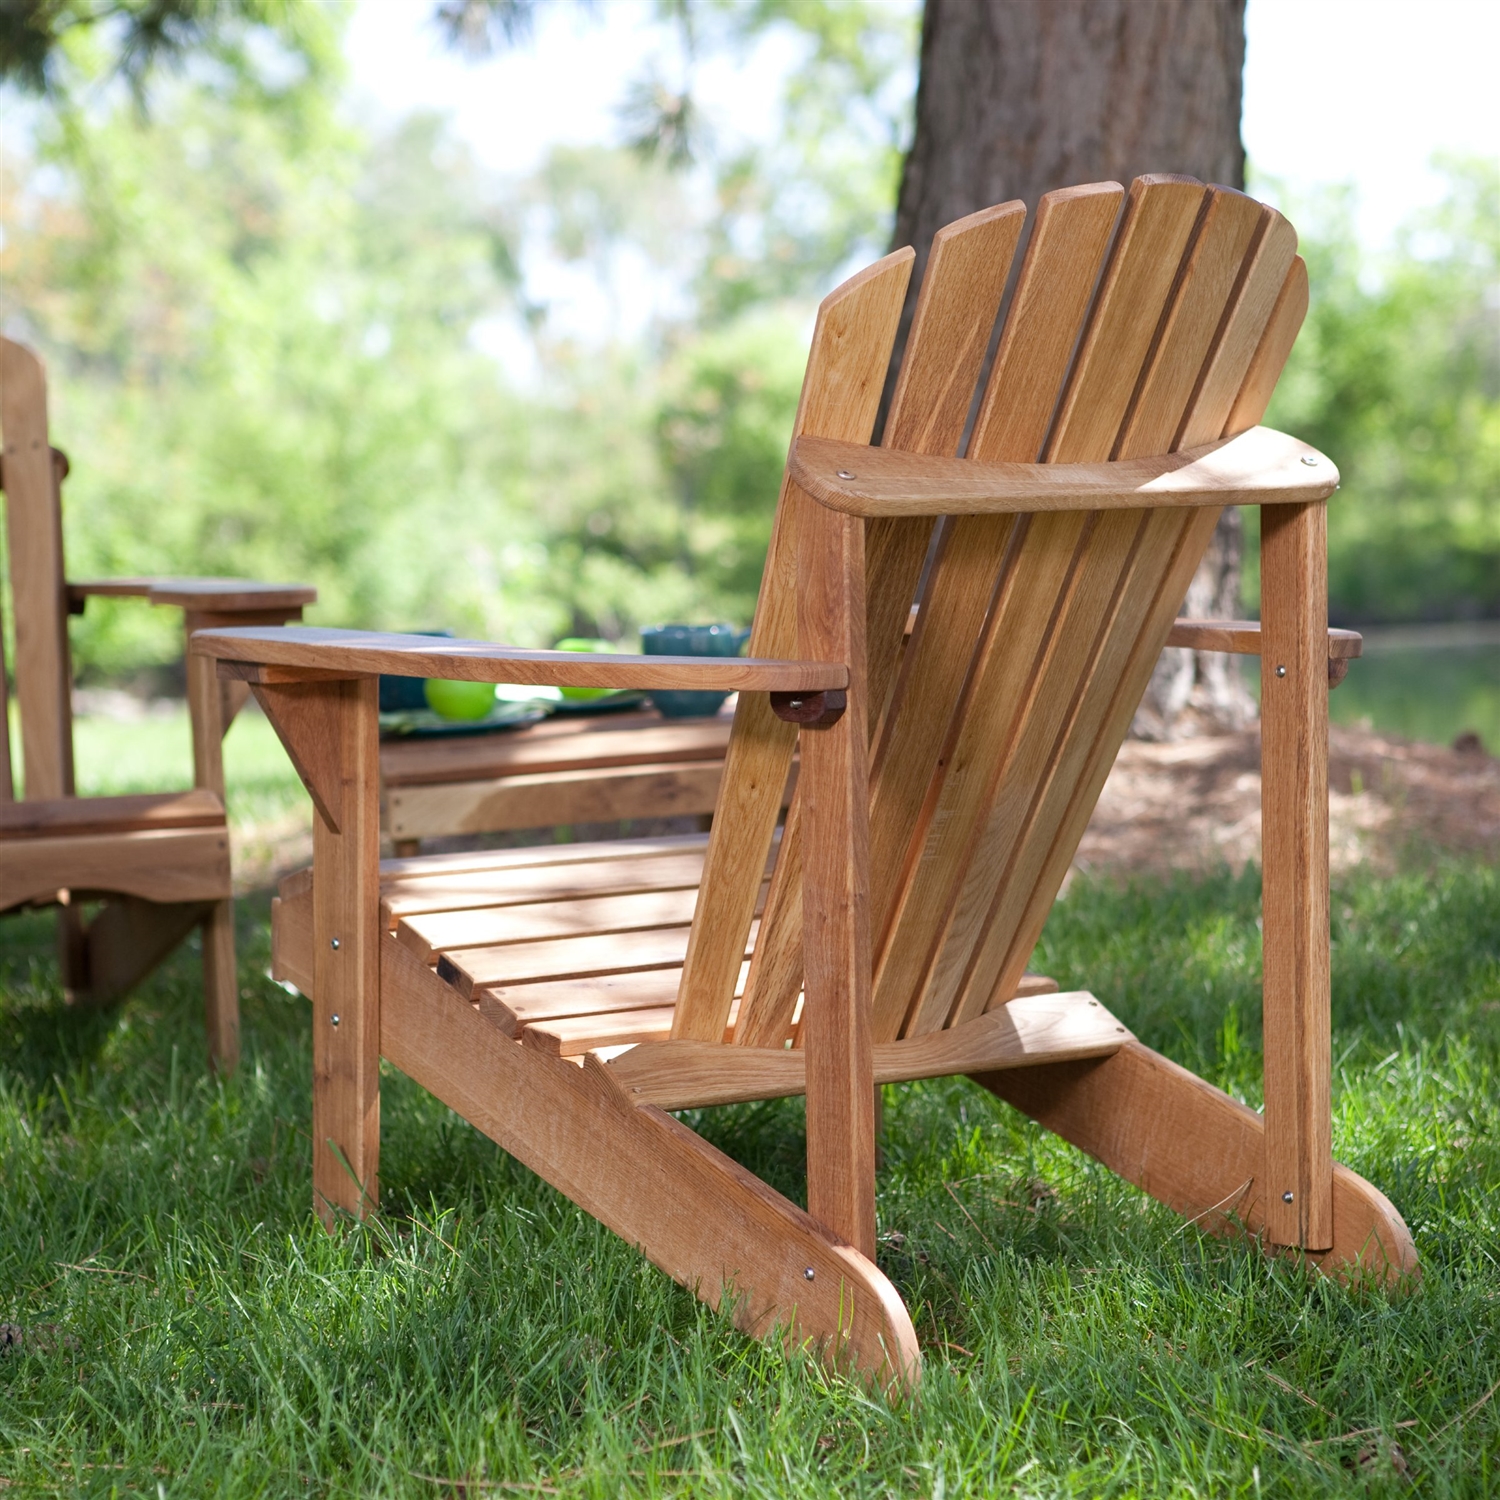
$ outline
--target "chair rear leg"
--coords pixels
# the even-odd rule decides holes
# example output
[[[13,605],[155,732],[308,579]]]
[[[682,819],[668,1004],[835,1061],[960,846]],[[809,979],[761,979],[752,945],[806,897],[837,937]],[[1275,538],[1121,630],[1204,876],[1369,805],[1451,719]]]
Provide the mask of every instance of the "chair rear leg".
[[[89,1004],[92,999],[88,962],[88,950],[82,915],[76,906],[69,904],[60,905],[57,910],[57,938],[58,956],[64,994],[68,1004]]]
[[[221,1077],[232,1073],[239,1062],[240,1030],[233,900],[228,898],[212,903],[202,922],[202,956],[205,1002],[205,1024],[210,1060]]]

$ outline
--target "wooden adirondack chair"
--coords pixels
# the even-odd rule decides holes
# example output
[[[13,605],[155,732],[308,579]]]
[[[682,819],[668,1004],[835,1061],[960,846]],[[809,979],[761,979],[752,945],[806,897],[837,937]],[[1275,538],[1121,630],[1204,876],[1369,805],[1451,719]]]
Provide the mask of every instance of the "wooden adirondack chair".
[[[1412,1239],[1387,1199],[1331,1159],[1324,510],[1337,470],[1307,446],[1257,425],[1306,308],[1306,274],[1285,219],[1246,196],[1172,176],[1053,192],[1041,201],[963,459],[956,457],[1026,211],[1013,202],[956,222],[937,236],[879,448],[869,442],[914,256],[892,253],[833,292],[820,309],[747,660],[585,658],[458,642],[305,630],[212,632],[194,640],[229,679],[251,681],[317,799],[314,866],[284,884],[274,920],[277,969],[314,998],[314,1189],[321,1212],[368,1210],[377,1199],[378,1057],[385,1056],[710,1303],[733,1288],[735,1317],[756,1332],[778,1326],[884,1378],[915,1382],[920,1360],[907,1310],[876,1264],[874,1086],[963,1072],[1206,1227],[1238,1225],[1327,1267],[1394,1278],[1416,1270]],[[1026,976],[1027,962],[1159,653],[1168,641],[1259,653],[1263,661],[1265,1113],[1261,1116],[1136,1041],[1093,997]],[[377,863],[375,672],[563,683],[734,688],[741,696],[709,838]],[[796,1208],[671,1116],[672,1109],[806,1092],[809,1211]],[[1263,505],[1263,620],[1259,626],[1173,622],[1222,506]],[[778,839],[779,794],[800,738],[801,782]]]
[[[194,926],[201,926],[209,1053],[220,1070],[231,1070],[238,1058],[238,1001],[221,737],[246,696],[244,688],[222,690],[207,660],[189,658],[188,677],[195,773],[191,792],[84,798],[74,795],[70,665],[66,619],[93,595],[133,596],[184,609],[187,630],[225,624],[274,624],[301,617],[302,606],[315,600],[315,589],[230,579],[138,578],[67,584],[63,568],[60,489],[69,462],[48,440],[45,376],[41,360],[24,345],[0,338],[0,424],[11,591],[15,614],[15,672],[24,774],[23,798],[16,802],[9,743],[6,676],[0,652],[0,713],[7,714],[0,738],[0,910],[57,902],[64,985],[75,1000],[104,1003],[124,994],[172,951]],[[104,905],[87,925],[79,904],[99,899]]]

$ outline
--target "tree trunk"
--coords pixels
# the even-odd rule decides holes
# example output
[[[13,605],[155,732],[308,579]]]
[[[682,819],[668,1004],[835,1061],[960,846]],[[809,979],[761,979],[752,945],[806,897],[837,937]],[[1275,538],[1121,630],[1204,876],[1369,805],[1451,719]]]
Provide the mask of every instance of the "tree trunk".
[[[937,228],[985,206],[1019,197],[1032,206],[1049,189],[1111,178],[1126,184],[1143,172],[1178,172],[1239,189],[1244,183],[1244,152],[1240,137],[1245,0],[925,0],[914,139],[902,172],[894,244],[916,246],[918,277]],[[1163,738],[1243,724],[1254,712],[1233,658],[1171,649],[1161,660],[1133,729],[1140,735]],[[1243,532],[1237,511],[1227,512],[1188,595],[1189,614],[1237,615]]]

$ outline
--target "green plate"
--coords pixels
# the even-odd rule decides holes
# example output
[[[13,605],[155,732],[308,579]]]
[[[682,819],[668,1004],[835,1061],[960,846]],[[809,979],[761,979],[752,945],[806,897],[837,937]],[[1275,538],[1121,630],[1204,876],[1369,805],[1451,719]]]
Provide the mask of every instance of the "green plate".
[[[497,702],[494,708],[481,720],[452,720],[443,718],[430,709],[413,709],[379,715],[380,734],[384,738],[431,738],[465,736],[519,728],[536,722],[546,717],[552,705],[534,702]]]

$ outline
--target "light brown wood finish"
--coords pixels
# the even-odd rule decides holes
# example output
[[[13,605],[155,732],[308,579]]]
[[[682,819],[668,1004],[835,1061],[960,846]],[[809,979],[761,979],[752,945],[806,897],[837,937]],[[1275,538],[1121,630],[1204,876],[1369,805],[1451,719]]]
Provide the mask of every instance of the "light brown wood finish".
[[[565,1057],[577,1057],[598,1048],[652,1042],[666,1042],[671,1033],[673,1002],[661,1006],[613,1013],[590,1014],[534,1021],[525,1025],[521,1040],[527,1048]]]
[[[8,804],[15,799],[15,781],[10,748],[9,675],[4,644],[4,631],[0,628],[0,724],[4,724],[5,732],[0,734],[0,804]]]
[[[1013,555],[1025,536],[1007,517],[954,521],[929,577],[921,609],[875,751],[871,821],[872,914],[878,946],[888,948],[893,909],[910,866],[921,815],[986,615],[1008,582]],[[976,461],[1032,461],[1039,453],[1078,338],[1123,194],[1115,184],[1046,196],[1039,209],[968,452]],[[877,1042],[898,1036],[910,997],[876,979],[874,1028]]]
[[[388,787],[384,829],[395,840],[633,819],[709,814],[714,810],[723,775],[723,759],[694,762],[680,761],[521,775],[482,781]]]
[[[51,903],[62,889],[79,896],[128,895],[159,902],[196,902],[208,897],[228,897],[231,889],[228,833],[223,826],[178,829],[156,829],[37,838],[0,848],[0,913],[24,902]]]
[[[809,1340],[835,1365],[852,1366],[884,1382],[917,1383],[921,1358],[909,1317],[896,1291],[872,1262],[673,1118],[650,1107],[636,1109],[599,1064],[577,1066],[516,1045],[491,1027],[415,958],[391,942],[382,969],[381,1050],[388,1059],[712,1306],[730,1292],[736,1324],[761,1337],[778,1325],[794,1344]]]
[[[968,975],[962,1014],[1002,997],[1025,966],[1163,642],[1175,601],[1181,598],[1217,521],[1217,511],[1207,511],[1187,519],[1148,614],[1134,614],[1140,625],[1121,623],[1113,650],[1136,638],[1128,665],[1107,661],[1095,675],[1106,691],[1092,710],[1077,716],[1062,755],[1076,765],[1062,769],[1034,818],[1033,831],[990,915],[985,943]],[[1164,350],[1165,334],[1158,338],[1153,354],[1157,367],[1177,370],[1176,387],[1169,391],[1158,382],[1157,398],[1184,404],[1185,413],[1176,430],[1178,443],[1197,443],[1222,430],[1236,380],[1242,377],[1262,340],[1262,323],[1275,301],[1274,288],[1286,269],[1294,238],[1284,220],[1272,214],[1253,239],[1205,357],[1203,351],[1206,323],[1201,319],[1171,319],[1167,325],[1175,339],[1191,338],[1206,373],[1193,380],[1193,359],[1184,359],[1180,350]],[[1077,789],[1063,811],[1057,801],[1076,780]],[[1139,434],[1115,450],[1129,458]],[[1246,410],[1245,419],[1252,427],[1264,412]],[[1170,519],[1157,511],[1150,524],[1158,529]],[[1152,592],[1144,580],[1136,594],[1142,603]],[[1086,769],[1079,778],[1076,761],[1086,751]],[[1106,689],[1113,680],[1118,684],[1111,701]]]
[[[244,695],[221,691],[209,660],[188,657],[188,696],[195,768],[195,792],[154,797],[74,799],[67,613],[81,612],[90,596],[135,597],[186,608],[188,632],[199,625],[273,624],[298,615],[317,592],[297,585],[261,585],[244,580],[144,578],[64,583],[60,486],[69,462],[48,443],[43,364],[31,350],[0,339],[0,422],[7,452],[3,468],[18,648],[15,662],[26,774],[24,811],[0,829],[0,901],[57,900],[65,988],[75,999],[99,1003],[116,998],[160,960],[195,921],[202,925],[207,1030],[211,1059],[222,1072],[234,1068],[238,1053],[238,1011],[220,739]],[[104,897],[105,908],[85,930],[76,897]],[[5,803],[12,801],[8,738],[0,732],[0,767]]]
[[[653,712],[550,719],[508,734],[384,740],[381,747],[382,779],[387,787],[472,782],[520,776],[681,762],[722,761],[728,745],[732,719],[727,715],[668,723]]]
[[[1262,649],[1260,621],[1198,620],[1179,617],[1174,621],[1167,640],[1167,645],[1237,654],[1259,656]],[[1327,657],[1333,660],[1357,659],[1362,653],[1362,635],[1352,630],[1329,628],[1327,632]]]
[[[975,1081],[1101,1161],[1104,1165],[1208,1231],[1262,1233],[1268,1228],[1268,1195],[1262,1182],[1266,1159],[1265,1123],[1261,1116],[1193,1074],[1135,1041],[1103,1061],[1053,1064],[1040,1068],[978,1074]],[[1398,1212],[1379,1190],[1340,1164],[1333,1168],[1331,1249],[1309,1251],[1309,1258],[1327,1273],[1343,1277],[1366,1275],[1378,1283],[1396,1284],[1419,1275],[1415,1245]]]
[[[536,903],[408,917],[398,927],[398,939],[426,962],[437,963],[437,953],[545,939],[616,933],[666,926],[685,926],[691,922],[698,887],[694,884],[674,889]]]
[[[572,981],[549,981],[480,990],[477,995],[481,1014],[508,1036],[519,1038],[528,1025],[574,1016],[597,1016],[668,1007],[675,1002],[680,976],[680,967],[631,973],[594,976]]]
[[[1273,306],[1271,315],[1221,429],[1225,436],[1248,430],[1263,418],[1278,379],[1305,317],[1309,302],[1309,287],[1305,261],[1294,256]]]
[[[660,848],[644,851],[639,843],[620,841],[626,852],[614,858],[517,865],[508,862],[433,872],[429,875],[392,873],[392,860],[382,863],[382,898],[394,918],[428,912],[454,912],[472,908],[627,893],[644,890],[696,889],[701,880],[704,838],[693,835],[687,839],[663,841]],[[569,849],[588,849],[600,846],[572,845]]]
[[[811,495],[834,510],[866,517],[927,517],[1173,506],[1272,505],[1327,498],[1338,486],[1339,472],[1329,460],[1307,444],[1272,429],[1256,428],[1230,439],[1218,439],[1188,451],[1106,462],[1058,464],[982,463],[962,458],[939,461],[846,443],[799,439],[792,449],[791,469]]]
[[[313,1094],[313,1183],[315,1208],[330,1226],[340,1209],[361,1216],[378,1205],[380,969],[383,932],[379,908],[379,873],[377,683],[373,677],[353,681],[257,688],[257,696],[312,792],[315,804],[312,906]]]
[[[239,985],[235,955],[233,902],[227,896],[213,903],[200,921],[205,999],[205,1023],[211,1057],[221,1072],[232,1072],[239,1060]],[[187,650],[185,658],[195,786],[219,799],[221,810],[226,793],[221,743],[239,703],[231,699],[218,681],[212,660]],[[185,613],[184,626],[188,645],[194,630],[218,618],[190,610]],[[291,610],[300,618],[300,601]]]
[[[255,684],[251,690],[277,732],[287,754],[310,796],[319,819],[336,833],[343,822],[345,782],[341,743],[344,702],[341,693],[329,690],[343,685],[344,679],[328,681],[296,681],[274,685]],[[348,680],[357,683],[368,679],[357,678]]]
[[[1098,517],[1079,579],[1057,619],[1044,672],[1051,685],[1034,684],[1034,706],[1027,712],[972,855],[917,1026],[976,1015],[1005,992],[1024,967],[1037,934],[1015,930],[1026,906],[1045,912],[1057,889],[1037,882],[1091,755],[1112,759],[1126,725],[1112,703],[1138,701],[1168,625],[1177,586],[1163,594],[1162,579],[1174,568],[1197,562],[1218,512],[1187,525],[1157,507],[1148,514]],[[1267,210],[1223,189],[1209,192],[1113,450],[1121,461],[1136,457],[1140,445],[1162,443],[1186,428],[1205,399],[1202,369],[1243,369],[1261,329],[1241,311],[1259,287],[1255,246],[1265,238]],[[1094,316],[1097,330],[1118,314],[1138,321],[1141,309],[1104,303]],[[1117,405],[1130,372],[1122,370],[1109,398]],[[1099,333],[1096,346],[1112,342],[1107,329]],[[1069,441],[1066,429],[1058,430],[1053,445]],[[1099,730],[1108,723],[1110,736],[1100,745]]]
[[[706,858],[704,884],[715,892],[714,903],[693,926],[673,1028],[674,1038],[715,1041],[723,1035],[759,882],[760,868],[772,839],[797,737],[796,728],[776,718],[760,694],[741,694]],[[818,313],[793,433],[867,442],[874,423],[913,258],[909,249],[893,253],[849,280],[823,300]],[[790,478],[784,478],[748,648],[752,653],[789,654],[797,643],[799,529],[806,507],[792,503]]]
[[[950,457],[959,445],[1024,216],[1024,205],[1007,204],[958,220],[935,236],[882,439],[882,449]],[[734,1040],[744,1046],[777,1045],[787,1036],[803,979],[801,817],[795,805],[789,813],[779,861]],[[932,539],[931,523],[889,518],[865,528],[867,712],[872,735],[891,695],[917,582]]]
[[[847,673],[841,664],[752,658],[638,656],[527,650],[488,643],[290,625],[282,629],[242,628],[203,631],[194,636],[193,649],[229,662],[245,660],[306,673],[381,674],[487,682],[615,688],[810,692],[847,686]]]
[[[876,1085],[968,1072],[1035,1066],[1047,1062],[1108,1055],[1132,1038],[1128,1030],[1086,991],[1015,999],[995,1012],[955,1028],[904,1041],[876,1044],[873,1050],[873,1078]],[[610,1072],[635,1101],[674,1110],[800,1094],[805,1091],[809,1055],[801,1049],[739,1047],[729,1052],[713,1043],[647,1041],[609,1061]]]
[[[875,1253],[875,1161],[871,1013],[871,942],[867,884],[863,877],[869,866],[868,710],[865,696],[864,523],[823,510],[799,495],[805,510],[799,523],[798,630],[802,650],[848,662],[850,674],[848,711],[835,724],[807,730],[801,737],[802,774],[804,1003],[800,1036],[807,1050],[807,1177],[809,1211],[872,1260]]]
[[[1328,877],[1326,512],[1322,505],[1277,508],[1262,521],[1262,770],[1263,958],[1267,1233],[1273,1241],[1321,1251],[1333,1245],[1331,1125],[1330,928]]]
[[[1177,436],[1192,393],[1199,383],[1252,244],[1265,230],[1275,211],[1244,195],[1225,188],[1212,188],[1206,193],[1196,229],[1178,272],[1178,287],[1170,296],[1139,383],[1110,457],[1161,454],[1179,446]]]
[[[882,713],[872,712],[866,630],[902,616],[909,600],[870,607],[873,559],[899,584],[916,548],[869,544],[862,520],[816,503],[788,480],[764,588],[773,654],[846,667],[848,712],[802,734],[802,773],[763,920],[774,940],[801,862],[802,932],[778,949],[776,983],[789,988],[805,968],[803,1014],[750,1010],[767,965],[753,961],[738,1016],[765,857],[792,746],[763,737],[743,698],[691,932],[712,954],[713,985],[672,984],[688,940],[681,918],[687,887],[627,884],[659,858],[663,873],[694,851],[630,851],[595,889],[596,856],[560,864],[552,852],[507,870],[488,855],[433,866],[432,889],[473,879],[500,894],[493,912],[468,899],[456,918],[396,917],[395,898],[422,901],[423,865],[399,861],[385,872],[381,932],[382,1044],[385,1054],[712,1300],[714,1282],[738,1281],[746,1214],[775,1206],[668,1124],[659,1109],[808,1089],[809,1200],[824,1232],[852,1239],[838,1301],[872,1330],[902,1341],[902,1323],[866,1270],[874,1238],[873,1105],[875,1080],[965,1070],[1162,1199],[1219,1228],[1235,1216],[1279,1239],[1276,1178],[1289,1167],[1300,1175],[1291,1201],[1311,1216],[1324,1175],[1327,1225],[1295,1220],[1289,1231],[1325,1267],[1399,1278],[1415,1265],[1405,1226],[1380,1194],[1329,1161],[1326,1075],[1326,861],[1317,845],[1319,704],[1307,674],[1326,665],[1330,640],[1317,595],[1316,502],[1271,507],[1264,651],[1295,653],[1285,679],[1296,736],[1268,801],[1267,911],[1267,1120],[1142,1047],[1085,994],[1028,1001],[1024,965],[1228,491],[1199,507],[1154,504],[946,519],[892,693]],[[1094,272],[1034,236],[982,409],[1021,450],[995,455],[981,420],[970,459],[1127,464],[1157,446],[1201,447],[1262,414],[1242,398],[1247,384],[1269,392],[1297,302],[1291,231],[1278,216],[1199,183],[1137,182],[1093,303]],[[821,1300],[810,1324],[795,1274],[822,1299],[825,1264],[783,1215],[758,1228],[751,1285],[787,1321],[837,1331],[839,1314]],[[1073,275],[1073,325],[1037,342],[1053,363],[1023,379],[1010,355],[1049,268]],[[319,880],[287,883],[274,915],[279,969],[304,975],[320,944],[307,913]],[[882,777],[895,829],[893,870],[866,849],[865,809],[882,812]],[[869,911],[886,882],[892,912],[873,965]],[[650,1162],[665,1140],[682,1143],[659,1181]],[[1101,217],[1107,191],[1062,200]],[[558,884],[525,900],[529,871]],[[803,1268],[789,1277],[780,1255],[793,1243]],[[912,754],[924,768],[907,788]]]
[[[126,896],[110,899],[86,929],[87,1003],[103,1006],[125,994],[171,953],[192,928],[208,919],[214,903],[184,903],[164,904]],[[232,1038],[210,1036],[210,1054],[222,1069],[232,1068],[234,1060],[220,1048]]]
[[[438,973],[468,999],[482,988],[678,967],[684,963],[689,931],[685,923],[675,927],[661,927],[632,932],[548,940],[544,939],[458,950],[438,956]],[[739,958],[746,958],[754,933],[754,925]]]
[[[878,1035],[904,1022],[909,1035],[946,1025],[995,886],[1023,825],[1025,802],[1082,674],[1088,674],[1122,574],[1139,542],[1140,522],[1128,513],[1105,521],[1077,512],[1032,515],[1017,525],[941,762],[908,856],[907,877],[884,938],[875,982]],[[1047,447],[1050,460],[1096,462],[1108,458],[1125,415],[1204,195],[1201,184],[1142,181],[1133,184],[1121,228]]]
[[[56,799],[73,794],[70,683],[58,477],[48,440],[45,376],[41,360],[27,347],[0,337],[0,430],[3,434],[7,537],[14,613],[15,658],[12,664],[21,725],[24,796],[28,800]]]
[[[67,798],[43,802],[22,802],[0,807],[0,842],[41,837],[222,826],[225,819],[221,795],[200,787],[191,791],[90,798]]]
[[[303,607],[317,602],[317,590],[309,586],[265,583],[238,578],[142,577],[93,580],[70,580],[65,587],[70,607],[84,604],[91,597],[142,597],[152,604],[236,616],[252,613],[279,613],[288,618],[299,616]]]

